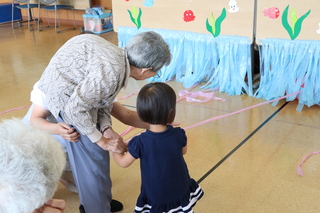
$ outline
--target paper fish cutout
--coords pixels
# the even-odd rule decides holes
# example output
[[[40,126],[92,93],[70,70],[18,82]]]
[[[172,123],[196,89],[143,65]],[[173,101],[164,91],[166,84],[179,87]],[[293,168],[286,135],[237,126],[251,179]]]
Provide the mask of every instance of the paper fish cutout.
[[[235,12],[239,11],[239,7],[237,6],[237,2],[234,0],[230,0],[229,4],[228,2],[229,7],[230,7],[228,11],[231,13],[235,13]]]
[[[275,7],[269,7],[271,8],[266,8],[263,10],[264,16],[267,16],[272,19],[277,19],[279,17],[280,13],[279,9]]]
[[[188,22],[196,20],[195,19],[195,17],[193,11],[189,10],[186,10],[184,13],[184,17],[183,18],[185,22]]]
[[[320,23],[317,25],[319,25],[319,29],[315,31],[318,33],[316,34],[320,34]]]
[[[154,5],[154,1],[152,0],[146,0],[143,2],[144,6],[148,7],[152,7]]]

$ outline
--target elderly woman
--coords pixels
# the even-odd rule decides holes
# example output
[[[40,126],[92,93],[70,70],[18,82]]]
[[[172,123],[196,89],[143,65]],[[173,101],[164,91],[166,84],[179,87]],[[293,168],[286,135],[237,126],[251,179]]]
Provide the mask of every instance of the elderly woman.
[[[158,70],[171,62],[171,54],[168,46],[160,35],[151,31],[135,35],[129,42],[125,48],[120,48],[100,37],[92,34],[83,34],[75,37],[66,42],[54,55],[39,81],[35,84],[31,96],[33,107],[30,122],[37,127],[47,130],[51,133],[60,135],[66,139],[65,143],[80,199],[80,212],[95,213],[108,213],[122,210],[123,206],[120,202],[112,199],[111,188],[109,151],[122,152],[127,149],[121,137],[112,129],[111,115],[125,124],[146,129],[150,126],[139,119],[136,112],[128,109],[114,100],[122,87],[126,87],[130,76],[136,80],[143,80],[156,75]],[[58,123],[52,123],[46,119],[51,113]]]
[[[62,200],[51,199],[55,191],[66,161],[62,146],[49,134],[32,126],[25,124],[20,120],[16,119],[4,120],[0,125],[0,213],[29,213],[34,211],[34,213],[51,212],[63,212],[66,203]]]

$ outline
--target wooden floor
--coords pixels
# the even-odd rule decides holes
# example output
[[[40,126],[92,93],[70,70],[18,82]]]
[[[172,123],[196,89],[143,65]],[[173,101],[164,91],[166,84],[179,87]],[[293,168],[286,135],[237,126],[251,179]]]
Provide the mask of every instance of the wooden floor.
[[[320,115],[319,106],[306,107],[300,112],[296,112],[297,101],[287,103],[283,99],[275,106],[268,104],[226,117],[186,130],[188,137],[188,152],[185,157],[191,176],[199,182],[205,192],[204,197],[195,205],[194,212],[202,213],[316,213],[320,212],[320,155],[314,155],[303,165],[304,177],[298,176],[296,170],[303,157],[314,151],[320,151]],[[30,105],[29,97],[33,85],[40,77],[50,59],[62,44],[72,37],[80,33],[79,29],[58,34],[53,29],[31,32],[25,27],[12,30],[10,24],[5,24],[0,26],[0,119],[6,119],[14,117],[23,117]],[[199,122],[221,115],[225,115],[266,101],[245,95],[237,96],[229,96],[225,93],[215,92],[216,97],[225,98],[226,102],[216,101],[211,101],[207,103],[189,103],[184,100],[178,102],[176,122],[180,122],[182,127],[188,127]],[[139,162],[135,162],[132,166],[126,169],[121,168],[111,162],[111,174],[113,182],[113,196],[124,204],[123,213],[132,212],[139,192],[140,182]],[[70,192],[60,184],[54,197],[65,199],[67,203],[66,213],[78,213],[79,200],[77,194]],[[137,82],[131,79],[128,87],[118,95],[122,97],[142,87],[147,81]],[[101,36],[117,45],[117,34],[112,31]],[[119,101],[134,110],[136,96]],[[167,83],[174,88],[177,93],[185,88],[178,82],[173,81]],[[114,128],[120,133],[128,128],[114,120]],[[127,139],[141,130],[135,130],[123,137]],[[193,91],[201,90],[197,86]],[[13,111],[1,113],[12,109]]]

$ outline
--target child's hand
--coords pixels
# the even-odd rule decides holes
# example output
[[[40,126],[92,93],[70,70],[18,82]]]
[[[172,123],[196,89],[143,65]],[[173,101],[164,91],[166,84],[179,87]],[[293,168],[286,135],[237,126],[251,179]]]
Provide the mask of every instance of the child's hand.
[[[180,123],[173,122],[169,125],[176,126],[180,126]]]

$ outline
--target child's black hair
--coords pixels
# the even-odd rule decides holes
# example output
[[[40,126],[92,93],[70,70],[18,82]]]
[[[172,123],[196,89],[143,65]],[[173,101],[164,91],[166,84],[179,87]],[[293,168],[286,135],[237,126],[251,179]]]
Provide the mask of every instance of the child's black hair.
[[[145,85],[140,91],[137,98],[137,112],[141,120],[150,124],[159,124],[166,125],[173,122],[175,117],[176,105],[176,95],[174,90],[168,85],[164,83],[158,82],[150,83]]]

